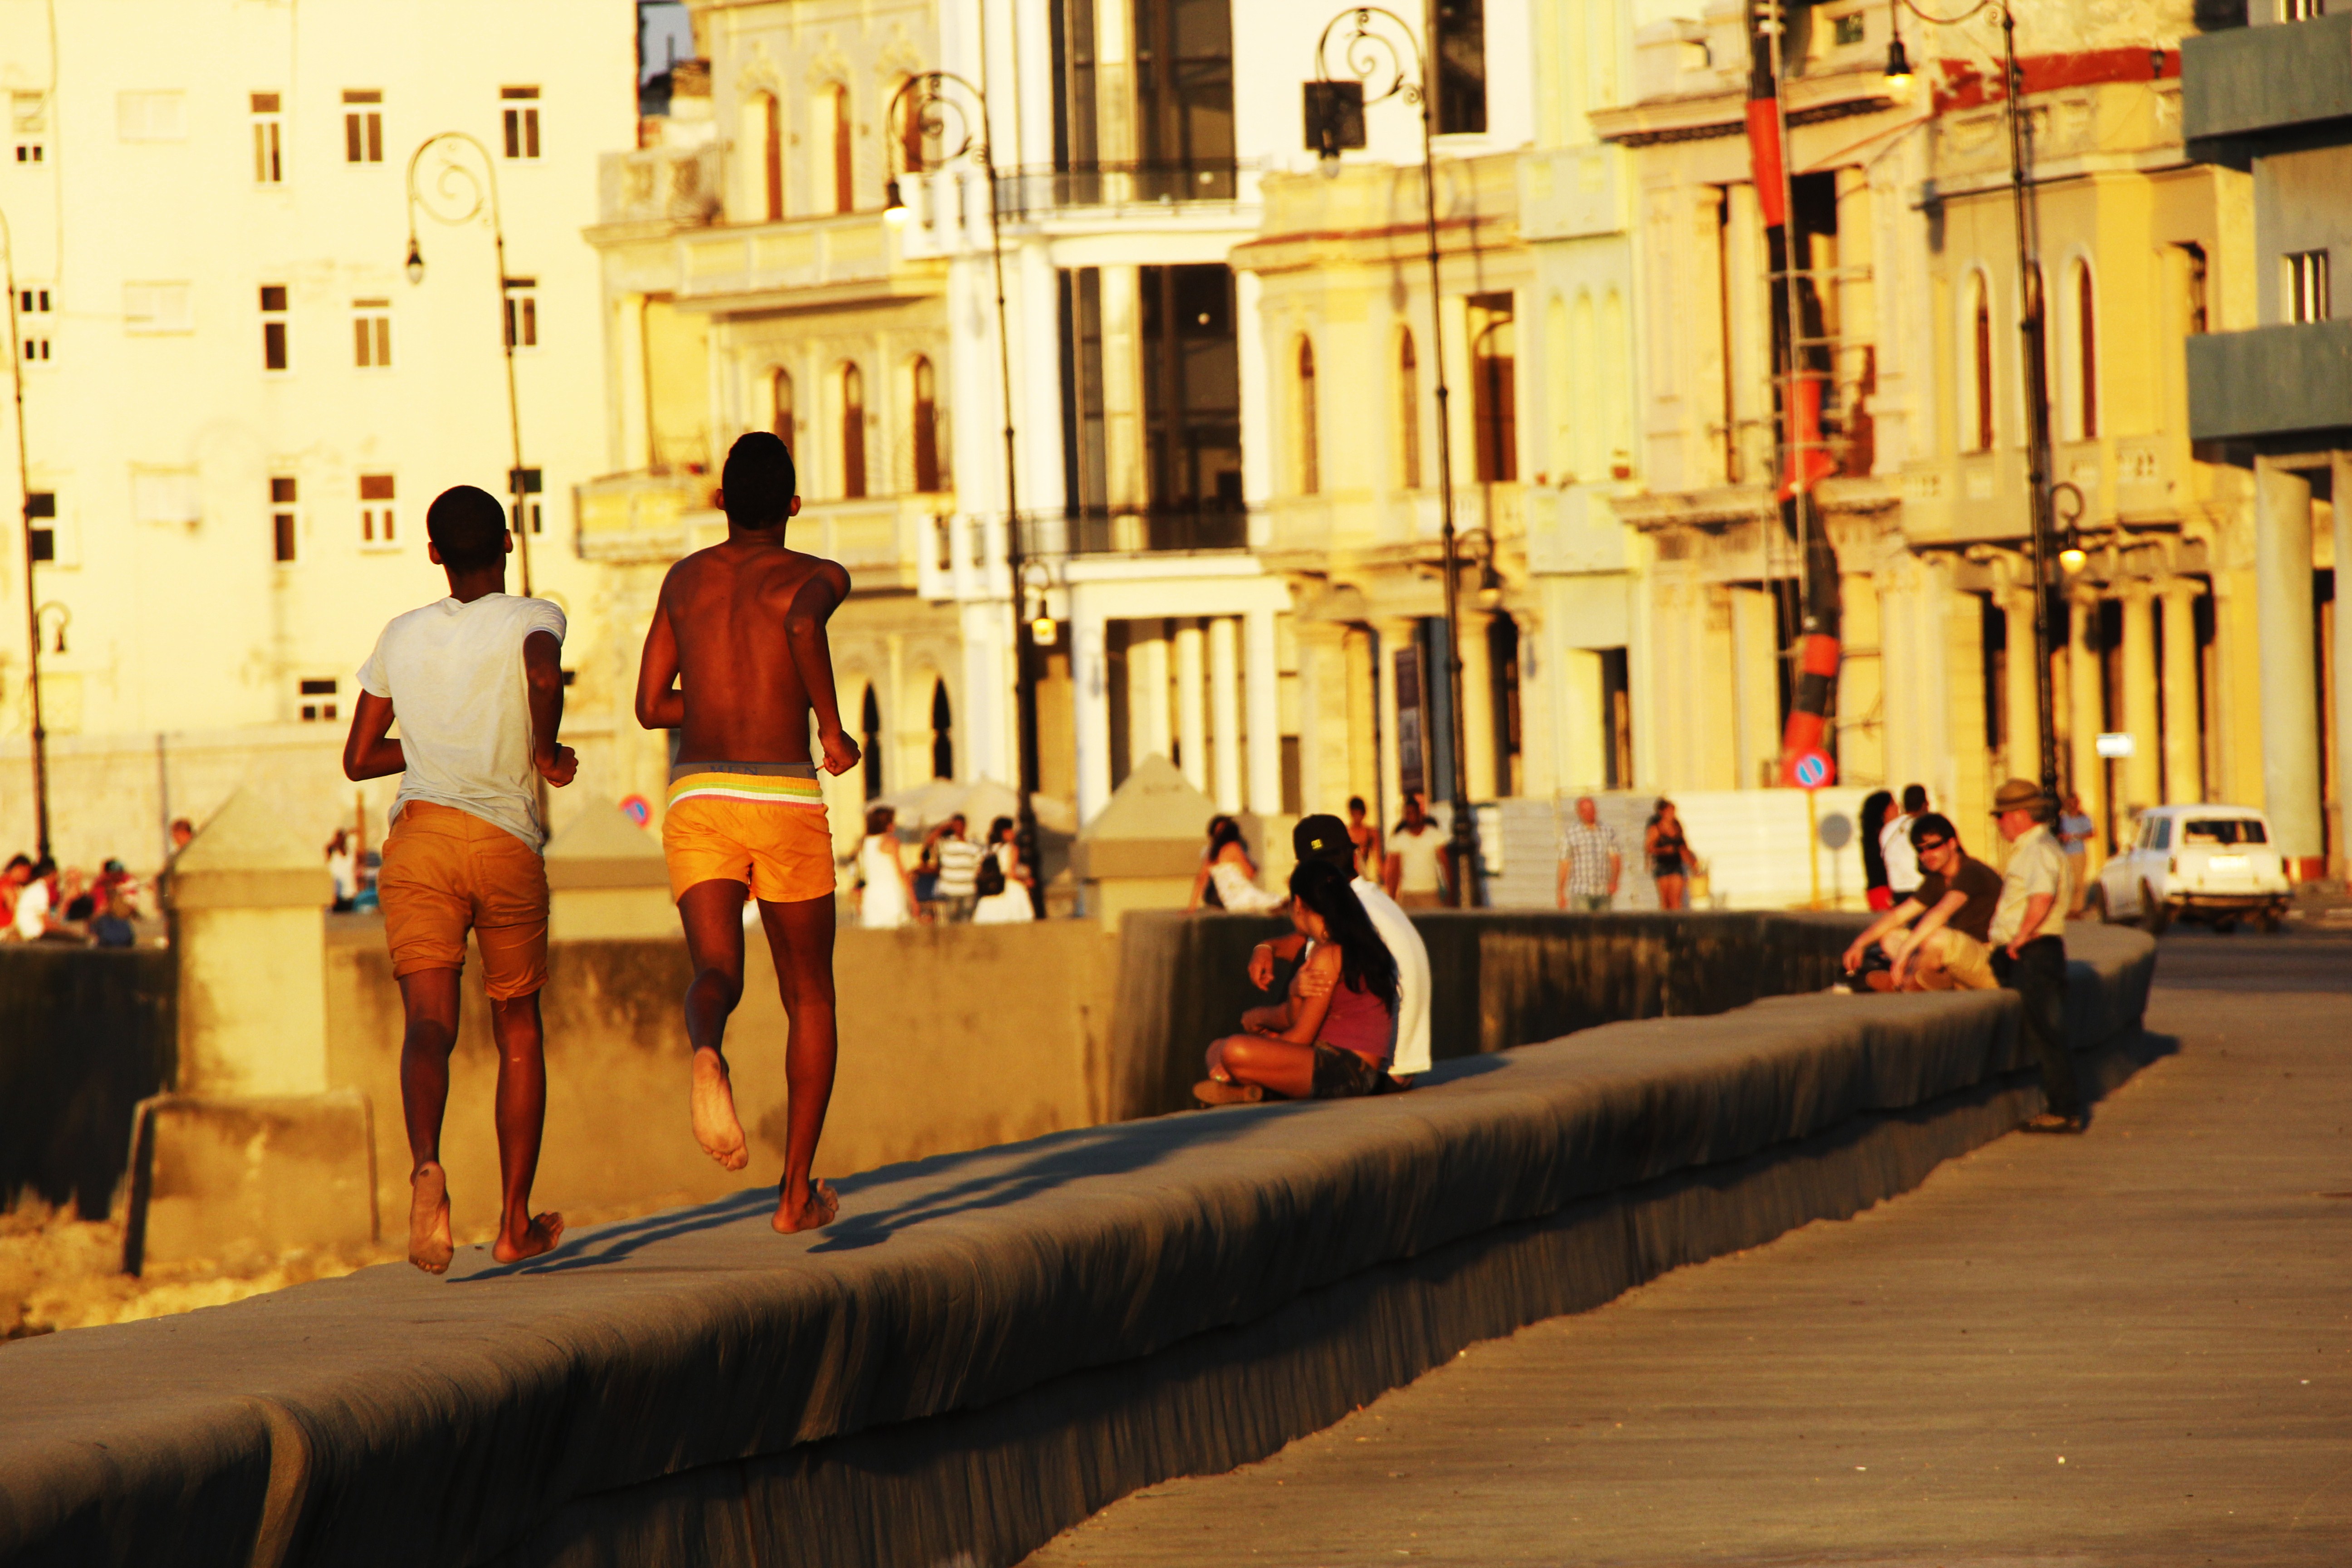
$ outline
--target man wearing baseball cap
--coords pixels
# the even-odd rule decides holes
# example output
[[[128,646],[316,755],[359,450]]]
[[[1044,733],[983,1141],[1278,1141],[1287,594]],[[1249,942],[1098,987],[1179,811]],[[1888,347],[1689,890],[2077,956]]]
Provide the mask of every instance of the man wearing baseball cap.
[[[1394,1047],[1388,1071],[1396,1087],[1403,1087],[1431,1065],[1429,1005],[1431,973],[1425,944],[1404,910],[1375,882],[1355,873],[1356,843],[1345,823],[1328,813],[1305,816],[1294,829],[1294,853],[1299,862],[1321,858],[1351,874],[1353,890],[1398,967],[1398,992]],[[1296,934],[1258,943],[1250,957],[1249,978],[1262,990],[1271,987],[1276,957],[1292,958],[1303,943]],[[1301,975],[1301,987],[1313,984],[1313,976]]]
[[[2055,806],[2038,784],[2016,778],[1999,786],[1992,808],[2000,830],[2012,848],[1989,933],[1994,969],[2002,985],[2021,996],[2025,1038],[2040,1060],[2047,1109],[2025,1122],[2025,1131],[2079,1134],[2087,1126],[2065,1032],[2067,973],[2063,931],[2070,896],[2068,862],[2062,845],[2049,828]]]

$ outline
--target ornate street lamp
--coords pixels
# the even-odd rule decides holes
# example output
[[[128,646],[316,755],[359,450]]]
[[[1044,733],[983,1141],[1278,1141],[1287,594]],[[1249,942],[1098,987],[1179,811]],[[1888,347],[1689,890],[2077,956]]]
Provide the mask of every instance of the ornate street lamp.
[[[409,224],[408,246],[404,269],[412,287],[422,283],[426,269],[417,236],[416,215],[420,209],[438,222],[457,227],[486,215],[492,229],[499,296],[499,322],[509,414],[511,517],[522,595],[531,595],[529,496],[540,489],[540,472],[523,467],[514,363],[516,331],[511,318],[513,279],[508,273],[494,164],[488,150],[472,135],[453,130],[432,137],[418,145],[407,164],[406,192]],[[437,153],[438,165],[428,187],[419,186],[419,166],[428,153]],[[480,165],[479,174],[461,153],[469,148]]]
[[[1441,500],[1443,570],[1452,741],[1449,787],[1452,820],[1449,849],[1458,883],[1472,908],[1486,902],[1485,879],[1475,817],[1468,795],[1459,610],[1459,566],[1452,479],[1449,395],[1443,346],[1443,300],[1434,183],[1433,106],[1427,89],[1427,62],[1413,29],[1396,14],[1380,6],[1357,6],[1342,11],[1327,23],[1317,46],[1318,79],[1303,84],[1307,141],[1328,175],[1336,176],[1341,150],[1365,146],[1364,109],[1394,98],[1418,109],[1423,155],[1426,257],[1432,298],[1431,340],[1433,366]]]
[[[1038,626],[1051,634],[1052,622],[1044,616],[1042,593],[1037,617],[1030,615],[1026,556],[1019,506],[1010,346],[1003,263],[997,173],[990,153],[988,102],[983,89],[953,71],[935,70],[912,76],[897,89],[886,109],[886,222],[898,227],[909,216],[898,176],[930,173],[968,158],[987,179],[990,244],[999,342],[1009,581],[1015,659],[1017,853],[1030,871],[1032,909],[1043,916],[1044,894],[1033,795],[1038,779],[1038,725],[1033,668]]]
[[[1957,26],[1990,9],[1995,12],[2001,28],[2010,184],[2013,208],[2028,440],[2030,553],[2034,581],[2035,668],[2040,752],[2040,781],[2047,802],[2058,802],[2060,775],[2051,665],[2054,641],[2050,615],[2050,591],[2059,553],[2054,538],[2045,302],[2039,271],[2033,263],[2036,240],[2025,165],[2024,79],[2016,55],[2013,14],[2006,0],[1981,0],[1952,16],[1931,15],[1912,0],[1890,0],[1890,15],[1899,17],[1898,5],[1929,26]],[[1911,68],[1898,35],[1891,44],[1885,78],[1892,96],[1907,98],[1912,83]]]

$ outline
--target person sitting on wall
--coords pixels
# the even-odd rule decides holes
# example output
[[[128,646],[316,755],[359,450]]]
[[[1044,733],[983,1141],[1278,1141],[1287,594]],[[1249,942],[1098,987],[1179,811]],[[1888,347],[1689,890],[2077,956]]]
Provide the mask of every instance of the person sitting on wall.
[[[1909,837],[1922,876],[1913,894],[1874,921],[1846,951],[1843,961],[1845,971],[1874,991],[1992,989],[1999,985],[1991,966],[1988,932],[2001,893],[2000,874],[1966,854],[1948,818],[1928,812],[1913,819]],[[1877,942],[1888,963],[1883,970],[1869,963],[1868,948]]]
[[[1228,815],[1213,816],[1206,828],[1207,840],[1186,909],[1188,913],[1205,908],[1220,909],[1232,913],[1263,913],[1279,910],[1284,900],[1256,886],[1257,870],[1238,824]]]
[[[1414,1076],[1428,1069],[1432,1062],[1429,1005],[1431,966],[1426,945],[1409,914],[1374,881],[1356,871],[1349,885],[1396,964],[1398,974],[1398,1003],[1389,1073],[1391,1089],[1409,1089]],[[1328,813],[1303,817],[1293,829],[1294,858],[1298,864],[1319,858],[1344,871],[1352,871],[1358,840],[1349,826]],[[1277,963],[1296,960],[1307,945],[1306,937],[1295,931],[1255,944],[1246,972],[1253,984],[1263,992],[1274,988]],[[1331,983],[1327,975],[1293,975],[1292,989],[1300,994],[1328,992]]]
[[[1206,1052],[1208,1078],[1195,1087],[1195,1098],[1205,1105],[1253,1102],[1270,1095],[1293,1100],[1354,1098],[1378,1093],[1387,1079],[1398,1007],[1397,965],[1341,868],[1320,859],[1300,863],[1289,879],[1293,926],[1311,943],[1289,997],[1282,1004],[1249,1009],[1241,1019],[1244,1033],[1219,1039]]]

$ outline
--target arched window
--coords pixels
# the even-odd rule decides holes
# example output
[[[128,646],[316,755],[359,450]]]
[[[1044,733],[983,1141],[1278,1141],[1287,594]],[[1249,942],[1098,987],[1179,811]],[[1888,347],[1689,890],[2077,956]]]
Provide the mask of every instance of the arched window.
[[[940,470],[934,368],[927,357],[917,355],[909,369],[911,413],[910,426],[912,447],[913,489],[919,493],[932,493],[942,489]]]
[[[931,708],[932,745],[931,759],[933,776],[938,779],[952,779],[954,775],[954,755],[951,706],[943,680],[936,680]]]
[[[1302,335],[1298,341],[1297,364],[1297,385],[1298,489],[1303,496],[1319,494],[1318,436],[1315,360],[1311,342]]]
[[[2095,326],[2095,285],[2088,263],[2077,260],[2074,269],[2074,409],[2077,438],[2091,439],[2098,436],[2097,366]]]
[[[860,499],[867,495],[866,437],[866,412],[862,373],[854,363],[844,363],[840,372],[841,425],[840,430],[841,492],[845,499]]]
[[[783,196],[782,121],[778,100],[774,95],[763,92],[753,96],[750,107],[749,143],[761,149],[760,173],[761,179],[762,212],[766,221],[778,221],[784,216]]]
[[[1516,479],[1516,331],[1511,295],[1472,296],[1469,315],[1475,335],[1471,343],[1475,477],[1481,482],[1508,482]]]
[[[795,411],[793,382],[788,371],[780,367],[772,371],[768,378],[769,411],[769,426],[790,448],[794,441],[793,432]]]
[[[1969,395],[1962,401],[1969,421],[1964,447],[1970,452],[1990,451],[1994,442],[1993,369],[1990,306],[1985,277],[1981,272],[1971,272],[1969,286]]]
[[[1420,398],[1416,349],[1410,328],[1400,330],[1397,363],[1398,375],[1397,437],[1401,457],[1401,481],[1406,489],[1419,489],[1423,484],[1420,429]]]
[[[860,716],[864,799],[871,802],[884,794],[882,723],[874,687],[869,682],[865,691]]]
[[[832,212],[845,214],[855,210],[850,96],[846,84],[835,82],[821,89],[815,102],[814,170],[821,188],[830,188]]]

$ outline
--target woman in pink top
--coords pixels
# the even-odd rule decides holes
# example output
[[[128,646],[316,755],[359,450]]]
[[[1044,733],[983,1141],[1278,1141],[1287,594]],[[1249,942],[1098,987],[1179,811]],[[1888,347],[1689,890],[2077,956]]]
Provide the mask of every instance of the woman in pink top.
[[[1398,994],[1396,965],[1341,868],[1320,859],[1302,862],[1290,877],[1291,920],[1310,944],[1298,973],[1322,975],[1331,983],[1308,995],[1297,984],[1284,1003],[1245,1012],[1243,1033],[1217,1040],[1207,1052],[1208,1078],[1195,1087],[1196,1099],[1208,1105],[1260,1100],[1268,1094],[1289,1099],[1351,1098],[1377,1092],[1391,1056]]]

